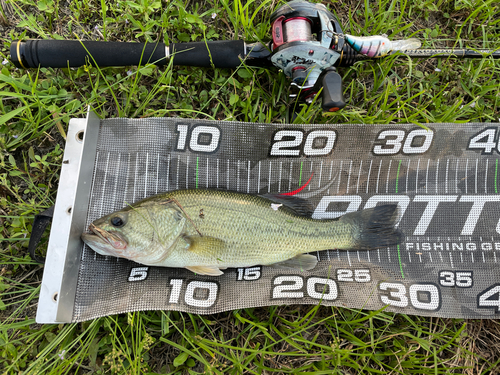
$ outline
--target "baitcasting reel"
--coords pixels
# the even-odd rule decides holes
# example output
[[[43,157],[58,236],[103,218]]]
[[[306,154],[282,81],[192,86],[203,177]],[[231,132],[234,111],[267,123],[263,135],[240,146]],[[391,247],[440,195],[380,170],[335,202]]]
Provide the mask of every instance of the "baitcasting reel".
[[[272,31],[272,53],[269,58],[273,64],[284,72],[287,77],[291,79],[291,89],[290,97],[294,98],[298,97],[310,104],[322,86],[322,106],[324,111],[336,111],[344,107],[345,103],[342,91],[342,79],[334,67],[342,57],[344,44],[343,34],[339,23],[335,16],[321,4],[313,4],[302,1],[292,1],[279,9],[271,15]],[[350,55],[355,55],[354,51],[346,45],[346,49]]]

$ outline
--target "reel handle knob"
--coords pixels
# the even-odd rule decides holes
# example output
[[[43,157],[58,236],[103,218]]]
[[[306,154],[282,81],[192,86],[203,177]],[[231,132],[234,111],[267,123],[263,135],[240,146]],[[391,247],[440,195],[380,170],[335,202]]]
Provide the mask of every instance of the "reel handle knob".
[[[346,104],[344,98],[342,88],[342,77],[333,69],[328,69],[318,78],[319,84],[323,87],[322,94],[322,110],[329,112],[334,112],[344,108]]]

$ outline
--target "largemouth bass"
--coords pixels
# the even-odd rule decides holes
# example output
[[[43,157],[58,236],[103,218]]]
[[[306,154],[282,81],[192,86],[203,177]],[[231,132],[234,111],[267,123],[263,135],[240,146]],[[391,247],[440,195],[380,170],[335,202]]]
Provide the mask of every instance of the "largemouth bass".
[[[138,202],[94,221],[89,228],[93,233],[82,233],[82,240],[99,254],[126,258],[145,265],[186,268],[196,273],[215,276],[221,275],[226,268],[262,265],[309,270],[316,266],[317,257],[306,253],[330,249],[348,250],[353,249],[366,250],[393,245],[401,241],[402,233],[394,227],[398,219],[398,205],[391,204],[346,214],[339,219],[327,220],[316,220],[309,217],[312,211],[305,200],[284,196],[263,196],[216,190],[179,190],[158,195]]]

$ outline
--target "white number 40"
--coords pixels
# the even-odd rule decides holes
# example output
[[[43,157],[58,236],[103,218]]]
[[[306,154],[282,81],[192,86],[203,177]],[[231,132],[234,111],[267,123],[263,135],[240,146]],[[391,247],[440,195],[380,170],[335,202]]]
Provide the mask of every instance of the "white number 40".
[[[479,308],[495,308],[497,313],[500,313],[500,284],[496,284],[482,292],[478,296],[477,304]]]
[[[491,154],[496,149],[500,152],[500,142],[496,142],[497,134],[497,128],[486,128],[475,135],[469,140],[468,149],[477,149],[482,150],[482,154]]]

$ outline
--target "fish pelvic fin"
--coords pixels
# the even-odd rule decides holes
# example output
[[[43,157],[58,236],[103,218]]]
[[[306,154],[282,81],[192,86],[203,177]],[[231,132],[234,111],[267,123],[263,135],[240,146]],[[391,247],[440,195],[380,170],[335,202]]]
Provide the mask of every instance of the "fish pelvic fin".
[[[317,258],[315,256],[308,254],[299,254],[293,258],[277,263],[269,265],[270,267],[284,269],[291,269],[303,271],[307,271],[315,268],[318,262]]]
[[[397,204],[386,204],[363,210],[349,213],[341,217],[340,221],[352,225],[353,231],[354,243],[351,249],[370,250],[395,245],[400,243],[404,238],[403,233],[395,227],[399,219],[399,208]]]
[[[185,268],[195,273],[196,274],[212,276],[219,276],[223,274],[223,273],[218,267],[214,266],[187,266]]]

